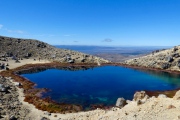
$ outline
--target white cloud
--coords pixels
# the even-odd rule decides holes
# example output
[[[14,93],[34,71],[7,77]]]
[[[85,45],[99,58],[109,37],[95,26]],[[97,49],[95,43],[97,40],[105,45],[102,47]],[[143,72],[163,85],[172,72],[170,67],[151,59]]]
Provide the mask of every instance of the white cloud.
[[[107,38],[102,41],[104,42],[112,42],[113,40],[109,38]]]
[[[3,25],[1,23],[0,25],[0,29],[2,29]]]
[[[24,31],[20,30],[13,30],[5,29],[9,32],[12,33],[16,33],[21,34],[26,33]]]
[[[0,29],[2,29],[3,27],[3,30],[8,31],[6,32],[13,33],[24,34],[25,32],[21,30],[13,30],[5,28],[4,29],[2,23],[1,25],[0,23]]]

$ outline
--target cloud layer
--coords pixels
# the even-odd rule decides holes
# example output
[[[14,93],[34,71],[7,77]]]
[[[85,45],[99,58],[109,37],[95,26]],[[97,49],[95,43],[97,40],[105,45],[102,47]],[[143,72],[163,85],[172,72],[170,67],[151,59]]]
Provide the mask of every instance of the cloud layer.
[[[14,33],[23,34],[25,32],[21,30],[11,30],[7,29],[6,28],[7,32]]]
[[[24,34],[25,32],[21,30],[12,30],[7,28],[3,28],[5,27],[1,24],[0,25],[0,29],[1,29],[9,33],[13,33]]]
[[[114,40],[107,38],[102,41],[104,42],[112,42]]]

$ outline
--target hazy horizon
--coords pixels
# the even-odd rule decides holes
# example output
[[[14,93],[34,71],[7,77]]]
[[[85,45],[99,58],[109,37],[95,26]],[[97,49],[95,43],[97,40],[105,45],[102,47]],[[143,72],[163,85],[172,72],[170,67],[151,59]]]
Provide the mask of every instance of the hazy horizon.
[[[172,46],[144,46],[142,45],[143,46],[138,45],[140,46],[136,45],[77,45],[79,44],[75,45],[67,45],[63,44],[65,45],[61,44],[63,45],[61,45],[55,44],[51,46],[91,46],[104,47],[174,47]]]

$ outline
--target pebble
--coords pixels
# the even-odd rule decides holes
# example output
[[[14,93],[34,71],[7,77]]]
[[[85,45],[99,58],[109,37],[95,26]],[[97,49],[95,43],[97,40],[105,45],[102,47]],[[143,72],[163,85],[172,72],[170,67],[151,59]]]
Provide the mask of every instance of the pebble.
[[[173,105],[170,105],[166,108],[168,109],[177,108]]]

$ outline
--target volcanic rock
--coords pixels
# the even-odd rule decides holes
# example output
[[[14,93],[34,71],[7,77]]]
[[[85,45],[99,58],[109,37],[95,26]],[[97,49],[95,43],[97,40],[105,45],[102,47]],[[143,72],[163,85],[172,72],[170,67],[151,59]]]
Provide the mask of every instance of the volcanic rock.
[[[173,99],[178,100],[180,100],[180,90],[178,91],[177,91],[174,97],[173,98]]]
[[[126,100],[123,98],[118,98],[116,102],[116,106],[120,108],[124,107],[125,104],[126,106]]]

